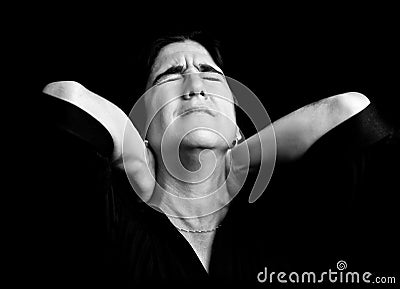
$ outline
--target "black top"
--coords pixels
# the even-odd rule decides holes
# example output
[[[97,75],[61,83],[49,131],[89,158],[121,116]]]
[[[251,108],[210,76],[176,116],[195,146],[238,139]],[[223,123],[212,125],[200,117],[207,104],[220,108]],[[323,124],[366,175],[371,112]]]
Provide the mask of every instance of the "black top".
[[[208,275],[190,245],[165,216],[138,200],[123,172],[112,171],[109,161],[111,151],[106,144],[112,142],[111,137],[98,122],[98,129],[79,129],[86,123],[78,120],[67,129],[59,117],[56,125],[48,127],[52,133],[49,147],[51,158],[43,158],[48,168],[49,191],[41,196],[40,210],[43,214],[40,235],[45,237],[41,253],[48,282],[51,275],[58,284],[70,283],[107,285],[114,287],[145,282],[171,282],[175,285],[232,282],[257,283],[257,274],[267,268],[268,272],[314,271],[319,272],[335,269],[338,260],[345,260],[352,270],[393,273],[398,272],[396,267],[398,238],[395,234],[395,221],[398,217],[396,200],[397,170],[391,164],[397,165],[399,160],[399,131],[385,123],[379,116],[372,104],[363,111],[337,127],[317,141],[300,161],[277,165],[269,185],[261,198],[251,205],[247,201],[254,175],[248,179],[243,189],[229,205],[229,209],[221,227],[216,230]],[[88,119],[87,115],[73,105],[64,102],[56,107],[64,112],[69,111]],[[97,136],[87,136],[88,131]]]

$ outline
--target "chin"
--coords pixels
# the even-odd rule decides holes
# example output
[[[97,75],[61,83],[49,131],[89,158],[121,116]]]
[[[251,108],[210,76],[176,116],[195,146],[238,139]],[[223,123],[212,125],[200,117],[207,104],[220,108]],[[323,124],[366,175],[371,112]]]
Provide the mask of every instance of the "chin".
[[[185,136],[182,140],[181,145],[189,146],[194,147],[211,148],[209,149],[220,147],[226,147],[229,145],[223,139],[223,138],[214,132],[207,130],[198,129],[198,130],[192,132]]]

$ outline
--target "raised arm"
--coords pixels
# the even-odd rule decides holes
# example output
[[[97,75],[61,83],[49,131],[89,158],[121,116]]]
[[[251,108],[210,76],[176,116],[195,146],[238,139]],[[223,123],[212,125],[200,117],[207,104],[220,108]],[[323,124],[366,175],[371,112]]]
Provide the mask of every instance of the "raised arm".
[[[276,161],[292,161],[302,156],[312,144],[328,131],[362,110],[369,104],[368,98],[359,93],[352,92],[329,97],[303,107],[281,118],[237,146],[230,153],[230,167],[238,177],[234,176],[227,181],[233,191],[240,174],[248,169],[256,168],[263,163],[268,164],[275,159],[275,147],[277,148]],[[144,202],[151,198],[155,184],[154,175],[154,160],[150,151],[145,147],[144,143],[135,127],[123,111],[112,103],[87,89],[79,83],[71,81],[62,81],[48,84],[42,91],[47,94],[69,102],[84,110],[101,123],[109,132],[113,138],[114,148],[112,161],[114,166],[121,169],[125,169],[136,190]]]
[[[259,142],[259,137],[262,143],[268,144],[272,141],[275,134],[277,146],[277,154],[276,156],[278,161],[289,161],[294,160],[302,156],[314,142],[330,130],[359,112],[369,105],[370,102],[368,98],[362,94],[354,92],[350,92],[329,97],[305,106],[279,119],[269,126],[260,131],[258,136],[254,135],[236,147],[231,153],[236,154],[248,144],[250,155],[250,166],[259,165],[261,158],[261,152]],[[272,154],[268,150],[271,146],[265,146],[266,151],[262,151],[265,158],[266,157],[265,161],[269,161],[267,156]]]
[[[370,102],[368,98],[362,94],[354,92],[351,92],[329,97],[305,106],[279,119],[259,132],[233,148],[230,154],[229,160],[230,168],[237,177],[231,180],[241,179],[240,175],[263,164],[270,164],[275,161],[275,155],[277,162],[293,161],[301,157],[319,138],[338,125],[361,111],[368,106]],[[237,184],[231,184],[233,189]]]
[[[42,91],[47,94],[71,103],[75,105],[88,113],[101,123],[109,132],[113,138],[114,148],[112,159],[113,166],[121,169],[125,169],[127,173],[134,182],[135,189],[139,189],[141,197],[145,200],[150,197],[154,188],[153,167],[153,158],[150,152],[145,146],[138,132],[130,120],[123,111],[111,102],[96,94],[90,91],[80,84],[73,81],[61,81],[48,84]]]

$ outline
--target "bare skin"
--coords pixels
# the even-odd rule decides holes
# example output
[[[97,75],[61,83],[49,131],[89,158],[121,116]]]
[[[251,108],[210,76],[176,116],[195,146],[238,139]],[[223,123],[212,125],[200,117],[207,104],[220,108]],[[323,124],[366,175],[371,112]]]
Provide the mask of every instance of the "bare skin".
[[[276,121],[259,132],[259,136],[253,136],[233,148],[206,132],[191,135],[183,140],[182,153],[187,161],[186,167],[195,169],[196,161],[202,149],[207,148],[215,154],[217,162],[216,168],[211,178],[199,183],[181,182],[172,177],[161,163],[154,160],[160,160],[160,138],[166,127],[174,118],[175,114],[195,101],[214,101],[214,108],[233,115],[233,107],[198,95],[190,99],[180,99],[164,109],[149,131],[148,138],[154,154],[145,146],[138,132],[129,119],[119,108],[76,82],[55,82],[45,87],[45,93],[72,103],[85,110],[102,123],[111,133],[114,143],[113,163],[118,168],[124,169],[135,181],[135,189],[144,201],[153,204],[163,204],[163,211],[173,212],[176,217],[168,217],[174,226],[185,229],[205,230],[216,227],[225,217],[228,207],[216,211],[210,214],[204,215],[215,203],[215,199],[200,198],[219,186],[223,198],[216,200],[224,203],[231,190],[238,189],[234,178],[226,180],[226,171],[231,170],[238,176],[250,168],[258,166],[262,162],[269,162],[268,156],[272,155],[267,145],[261,160],[259,141],[268,143],[276,137],[277,147],[277,161],[290,161],[301,157],[315,141],[330,130],[362,110],[369,104],[369,100],[363,94],[352,92],[333,96],[303,107]],[[178,76],[172,75],[181,82],[168,81],[158,86],[153,96],[148,99],[146,105],[149,112],[162,106],[169,96],[177,95],[177,91],[201,91],[205,80],[195,74],[201,72],[201,64],[206,64],[219,69],[203,47],[195,42],[188,41],[169,45],[162,49],[153,67],[153,71],[149,79],[149,87],[157,75],[173,64],[181,64],[184,68]],[[211,249],[215,233],[188,233],[180,231],[191,246],[206,270],[208,271]],[[224,126],[222,129],[228,138],[234,139],[239,134],[236,127]],[[177,203],[174,194],[189,197],[199,197],[199,202]],[[249,148],[250,162],[243,158],[243,150]],[[195,121],[198,116],[194,114],[184,120],[187,122]],[[188,218],[179,218],[180,215],[195,215],[200,217]],[[133,148],[122,150],[122,144]],[[157,165],[158,175],[154,177]],[[225,90],[229,97],[229,87]],[[164,190],[172,193],[165,195]],[[214,118],[204,120],[212,122]],[[127,126],[124,141],[124,131]],[[224,88],[223,84],[217,84]]]

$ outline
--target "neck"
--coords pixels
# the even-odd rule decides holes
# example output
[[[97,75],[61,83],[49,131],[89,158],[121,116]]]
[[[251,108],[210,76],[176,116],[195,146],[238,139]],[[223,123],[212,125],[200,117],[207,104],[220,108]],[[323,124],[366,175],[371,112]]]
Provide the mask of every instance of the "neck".
[[[157,182],[155,190],[149,204],[155,206],[169,216],[172,222],[177,226],[186,229],[208,229],[216,227],[222,219],[226,211],[226,205],[230,200],[226,184],[225,159],[226,151],[210,150],[196,149],[181,149],[179,153],[182,164],[184,168],[183,173],[176,175],[176,170],[172,170],[163,164],[158,164],[157,175]]]

